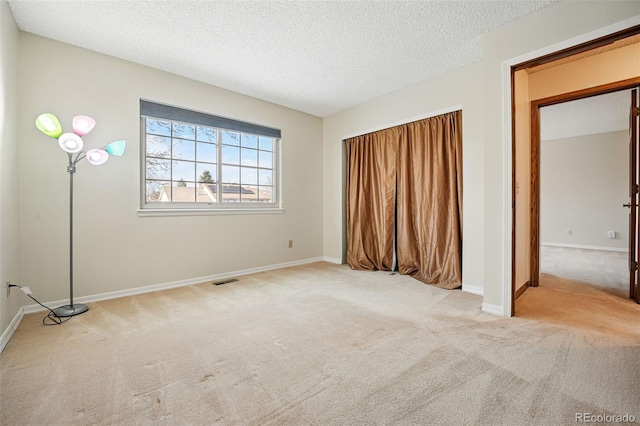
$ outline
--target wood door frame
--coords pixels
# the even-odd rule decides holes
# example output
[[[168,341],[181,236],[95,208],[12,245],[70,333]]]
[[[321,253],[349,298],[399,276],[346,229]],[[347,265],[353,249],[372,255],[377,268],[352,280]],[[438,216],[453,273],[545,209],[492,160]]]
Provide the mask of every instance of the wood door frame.
[[[629,123],[630,129],[630,150],[632,153],[630,161],[634,161],[634,164],[630,164],[630,206],[633,210],[632,218],[636,219],[634,223],[630,218],[630,231],[634,231],[633,240],[630,238],[629,242],[630,252],[633,248],[634,256],[629,255],[630,263],[630,298],[634,300],[634,292],[636,303],[640,304],[640,290],[638,286],[638,241],[640,241],[640,227],[638,221],[637,203],[638,199],[639,186],[638,177],[638,146],[640,142],[640,135],[638,134],[640,125],[640,111],[639,98],[640,86],[631,90],[631,98],[630,119]],[[635,173],[632,178],[631,173]],[[634,225],[635,229],[631,229]]]
[[[516,127],[515,100],[515,72],[521,70],[548,63],[601,47],[625,38],[640,34],[640,25],[636,24],[620,30],[614,31],[610,33],[579,44],[517,63],[508,65],[504,72],[509,76],[511,113],[510,118],[511,159],[509,160],[511,172],[510,193],[511,198],[510,207],[510,259],[510,297],[508,303],[505,299],[505,304],[510,303],[505,311],[505,315],[515,316],[516,292],[516,281],[515,277],[516,265],[516,219],[515,196],[516,163],[515,159],[516,141],[515,131]],[[539,253],[537,263],[539,267]],[[531,285],[531,279],[528,284]],[[539,240],[537,245],[539,248]]]
[[[637,101],[638,88],[631,89],[631,104],[629,122],[630,131],[629,162],[629,206],[630,210],[629,225],[629,276],[630,298],[633,299],[637,284],[637,265],[638,233],[639,233],[637,209],[638,205],[638,148],[636,115],[638,106]]]

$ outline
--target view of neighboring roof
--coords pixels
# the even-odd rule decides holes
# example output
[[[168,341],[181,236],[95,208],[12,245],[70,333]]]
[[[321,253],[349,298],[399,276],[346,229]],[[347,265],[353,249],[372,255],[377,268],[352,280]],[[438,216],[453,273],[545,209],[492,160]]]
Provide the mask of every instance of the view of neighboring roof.
[[[208,191],[200,189],[202,188],[187,187],[163,185],[158,200],[166,202],[168,201],[179,202],[215,202],[216,200],[215,196]]]
[[[238,184],[222,184],[222,190],[223,194],[255,194],[254,190],[249,189]],[[217,189],[215,184],[209,184],[205,185],[210,189],[212,193],[216,193]]]
[[[202,184],[198,187],[163,185],[158,200],[162,202],[203,202],[207,203],[216,202],[216,195],[217,189],[216,184]],[[260,191],[256,188],[252,187],[245,187],[238,184],[222,184],[223,201],[264,201],[268,202],[272,201],[272,194],[265,191]]]

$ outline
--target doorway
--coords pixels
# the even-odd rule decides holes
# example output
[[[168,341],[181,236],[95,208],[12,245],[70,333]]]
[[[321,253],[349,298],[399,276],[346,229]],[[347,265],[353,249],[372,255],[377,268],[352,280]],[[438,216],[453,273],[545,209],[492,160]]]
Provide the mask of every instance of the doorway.
[[[540,125],[542,108],[561,105],[568,102],[588,99],[601,96],[614,95],[607,98],[618,96],[628,96],[627,111],[619,111],[629,117],[628,134],[628,186],[629,202],[620,204],[629,209],[628,222],[628,278],[629,297],[640,304],[640,293],[637,288],[638,262],[637,240],[638,236],[638,200],[639,192],[638,162],[639,158],[638,123],[638,94],[640,90],[640,77],[542,99],[531,102],[531,214],[530,222],[531,236],[530,252],[531,256],[530,269],[532,286],[538,286],[540,277],[541,217],[541,129]],[[575,208],[571,215],[587,216],[588,212]],[[607,238],[611,231],[615,240],[615,230],[607,230]],[[587,228],[584,233],[594,231]],[[569,227],[567,233],[572,232]],[[577,192],[574,187],[574,196]]]
[[[631,90],[625,90],[540,108],[540,285],[556,280],[567,280],[600,287],[619,297],[627,297],[629,286],[629,210],[622,205],[628,201],[629,161],[629,115]]]
[[[511,186],[513,202],[511,208],[512,238],[511,247],[511,278],[510,307],[511,315],[515,315],[515,300],[529,288],[538,286],[540,266],[540,181],[540,138],[539,130],[540,108],[578,99],[582,99],[630,88],[640,84],[640,73],[633,64],[627,78],[622,80],[614,78],[624,74],[613,72],[608,76],[602,73],[602,67],[592,65],[602,56],[602,63],[613,64],[612,57],[619,53],[621,58],[637,57],[640,47],[640,27],[636,26],[600,39],[520,64],[511,67],[512,107],[512,179]],[[564,72],[550,84],[541,84],[542,76],[551,74],[555,67]],[[558,90],[566,86],[570,90]],[[591,68],[581,64],[591,64]],[[601,84],[594,87],[594,82]],[[618,70],[622,67],[612,67]]]

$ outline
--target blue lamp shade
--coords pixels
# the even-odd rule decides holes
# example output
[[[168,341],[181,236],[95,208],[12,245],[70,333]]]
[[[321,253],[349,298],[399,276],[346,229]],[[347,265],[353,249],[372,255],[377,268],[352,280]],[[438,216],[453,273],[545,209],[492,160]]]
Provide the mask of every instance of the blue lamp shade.
[[[93,165],[100,165],[105,163],[109,159],[109,154],[103,149],[91,149],[86,152],[86,158],[89,163]]]
[[[83,141],[81,137],[73,133],[64,133],[58,138],[59,145],[63,150],[69,153],[76,153],[81,151],[83,147]]]
[[[38,129],[43,133],[48,136],[57,139],[62,135],[62,128],[60,123],[58,119],[54,114],[48,113],[43,113],[37,117],[35,124]]]
[[[120,140],[108,144],[105,148],[108,154],[111,155],[118,156],[122,156],[124,153],[126,145],[126,140]]]

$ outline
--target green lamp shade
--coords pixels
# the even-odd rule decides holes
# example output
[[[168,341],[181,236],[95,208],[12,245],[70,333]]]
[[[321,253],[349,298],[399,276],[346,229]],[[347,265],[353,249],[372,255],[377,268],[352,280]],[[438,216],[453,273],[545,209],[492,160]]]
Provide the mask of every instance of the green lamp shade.
[[[116,141],[108,144],[105,148],[108,154],[111,155],[118,156],[122,156],[125,150],[126,144],[126,140],[119,140],[121,141]]]
[[[60,123],[58,119],[54,114],[48,113],[43,113],[37,117],[36,122],[36,126],[41,132],[50,137],[57,139],[62,135],[62,128]]]

